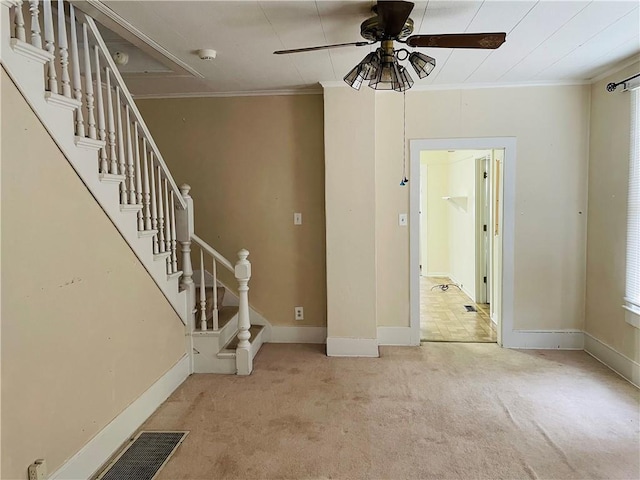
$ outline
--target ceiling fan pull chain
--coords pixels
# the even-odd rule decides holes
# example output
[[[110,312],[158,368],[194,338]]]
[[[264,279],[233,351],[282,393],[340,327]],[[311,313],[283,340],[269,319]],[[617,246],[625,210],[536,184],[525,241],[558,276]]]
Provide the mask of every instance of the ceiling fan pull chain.
[[[409,181],[406,175],[406,91],[403,91],[403,150],[403,172],[402,179],[399,186],[405,186]]]

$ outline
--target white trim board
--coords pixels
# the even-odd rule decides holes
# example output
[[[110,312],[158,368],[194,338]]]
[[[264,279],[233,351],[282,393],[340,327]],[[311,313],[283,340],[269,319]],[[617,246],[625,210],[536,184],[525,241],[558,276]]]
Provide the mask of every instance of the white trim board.
[[[378,345],[383,346],[419,346],[420,344],[419,338],[416,340],[413,336],[411,327],[403,327],[377,326],[377,335]]]
[[[491,89],[500,88],[542,87],[587,85],[592,82],[587,79],[569,79],[567,80],[548,80],[516,82],[492,83],[472,83],[442,84],[414,85],[409,92],[447,90]],[[322,88],[350,88],[344,81],[321,81]],[[375,91],[381,95],[390,94],[394,91]]]
[[[50,476],[50,480],[66,480],[87,479],[94,475],[117,450],[144,422],[184,381],[189,375],[189,356],[185,355],[166,373],[94,437],[78,452],[61,467]]]
[[[303,89],[265,90],[247,91],[213,92],[179,93],[155,94],[144,94],[132,95],[137,99],[145,100],[158,99],[202,98],[248,97],[261,96],[280,96],[303,95],[323,95],[323,90],[315,88],[311,89],[307,88]]]
[[[519,330],[507,331],[503,330],[503,342],[506,347],[516,349],[545,349],[550,350],[554,349],[569,350],[584,350],[584,333],[580,330]]]
[[[517,338],[504,334],[514,330],[514,288],[515,196],[516,164],[516,151],[517,139],[513,137],[471,138],[410,139],[410,220],[409,224],[410,232],[410,324],[414,339],[420,339],[420,292],[419,277],[420,223],[419,212],[420,182],[418,177],[420,173],[420,152],[427,150],[471,150],[504,149],[502,206],[503,214],[502,308],[501,312],[499,340],[503,347],[526,348],[511,342]],[[552,342],[545,346],[541,346],[537,348],[555,348]]]
[[[584,331],[584,348],[585,352],[636,386],[640,388],[640,364],[622,354],[605,343]]]
[[[270,343],[297,343],[320,344],[325,344],[327,339],[327,327],[299,326],[271,326],[271,332]]]
[[[327,356],[344,357],[379,357],[378,344],[378,340],[375,339],[337,337],[327,337]]]

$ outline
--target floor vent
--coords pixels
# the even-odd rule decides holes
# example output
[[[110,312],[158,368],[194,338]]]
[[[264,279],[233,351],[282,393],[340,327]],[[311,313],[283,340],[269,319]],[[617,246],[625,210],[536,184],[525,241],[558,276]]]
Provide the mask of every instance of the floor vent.
[[[477,312],[476,308],[474,306],[470,305],[464,305],[464,309],[465,308],[467,312]]]
[[[97,480],[152,480],[167,462],[176,449],[183,441],[188,432],[141,432],[129,445],[97,478]]]

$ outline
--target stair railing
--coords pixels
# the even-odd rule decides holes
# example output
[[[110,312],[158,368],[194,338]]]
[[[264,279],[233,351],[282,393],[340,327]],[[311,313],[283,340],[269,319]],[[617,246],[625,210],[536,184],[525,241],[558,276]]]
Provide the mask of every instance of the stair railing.
[[[191,187],[185,184],[180,187],[187,208],[178,212],[178,238],[181,248],[181,261],[183,274],[181,280],[181,285],[188,293],[188,307],[193,314],[191,328],[195,331],[204,332],[208,330],[208,319],[212,319],[213,332],[219,330],[218,316],[219,308],[217,296],[218,276],[218,264],[233,273],[238,283],[239,308],[238,313],[238,337],[239,341],[236,351],[236,366],[238,374],[250,374],[252,369],[252,358],[250,352],[250,320],[248,296],[249,287],[248,283],[251,276],[251,265],[248,259],[249,252],[243,249],[238,252],[238,260],[234,265],[221,254],[194,233],[194,217],[193,200],[189,193]],[[193,278],[194,272],[192,254],[192,247],[193,243],[199,251],[196,263],[199,267],[198,292]],[[213,287],[213,294],[210,300],[206,297],[206,288],[209,284]]]
[[[200,248],[200,283],[204,292],[205,278],[204,254],[212,258],[207,265],[212,265],[213,285],[217,284],[217,263],[233,272],[239,284],[239,342],[236,352],[237,373],[247,375],[252,371],[248,294],[251,265],[247,259],[249,252],[243,249],[238,252],[239,259],[234,266],[218,252],[194,234],[193,205],[188,185],[178,188],[125,83],[93,19],[63,0],[0,0],[10,6],[11,46],[16,50],[24,52],[45,65],[44,71],[47,101],[74,111],[75,144],[79,147],[98,151],[97,173],[102,181],[119,184],[120,211],[135,213],[139,237],[151,237],[154,259],[164,261],[168,276],[181,276],[180,286],[188,291],[186,319],[191,331],[195,330],[195,313],[200,313],[200,328],[206,330],[206,299],[203,307],[201,293],[199,311],[196,307],[191,250],[192,241]],[[214,293],[211,311],[215,311],[214,330],[218,328],[217,297]],[[177,242],[180,242],[182,271],[178,270]]]
[[[35,50],[37,55],[44,53],[47,59],[44,70],[47,101],[74,110],[75,143],[80,147],[99,151],[96,170],[102,180],[119,184],[121,210],[136,215],[139,237],[152,237],[154,258],[165,262],[167,275],[179,275],[177,257],[176,211],[186,208],[184,200],[108,50],[93,19],[78,10],[71,4],[62,0],[28,1],[14,0],[11,11],[12,45],[16,48]]]

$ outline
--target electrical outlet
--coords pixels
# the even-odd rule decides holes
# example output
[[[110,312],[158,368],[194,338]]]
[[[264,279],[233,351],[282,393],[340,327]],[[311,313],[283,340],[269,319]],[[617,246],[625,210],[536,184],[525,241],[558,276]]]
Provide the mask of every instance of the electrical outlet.
[[[294,213],[294,225],[302,225],[302,213]]]
[[[42,459],[38,459],[28,467],[28,472],[29,480],[45,480],[47,476],[46,460]]]
[[[304,312],[303,307],[294,307],[295,316],[295,320],[303,320],[304,318]]]

